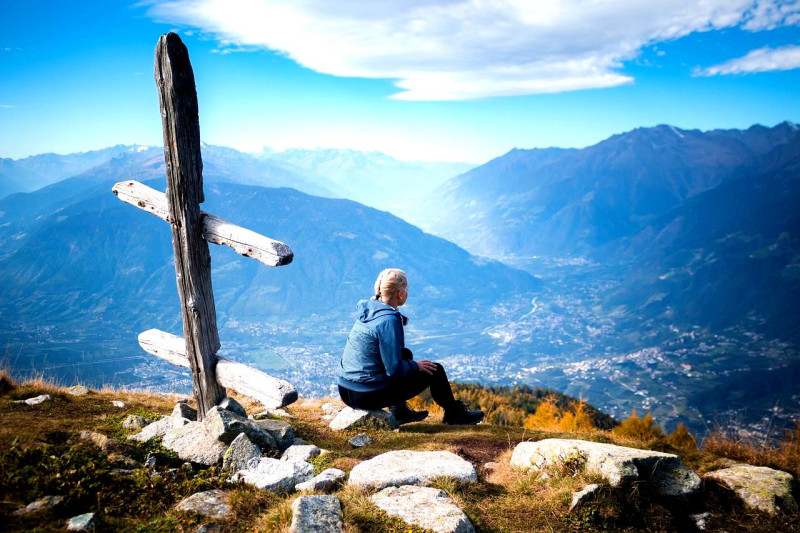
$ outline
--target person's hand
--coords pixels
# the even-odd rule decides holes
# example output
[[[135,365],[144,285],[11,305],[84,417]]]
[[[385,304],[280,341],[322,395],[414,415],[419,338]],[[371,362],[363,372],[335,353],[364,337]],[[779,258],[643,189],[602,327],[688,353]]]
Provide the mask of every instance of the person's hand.
[[[434,362],[427,360],[421,360],[417,362],[420,371],[432,375],[436,370],[437,366]]]

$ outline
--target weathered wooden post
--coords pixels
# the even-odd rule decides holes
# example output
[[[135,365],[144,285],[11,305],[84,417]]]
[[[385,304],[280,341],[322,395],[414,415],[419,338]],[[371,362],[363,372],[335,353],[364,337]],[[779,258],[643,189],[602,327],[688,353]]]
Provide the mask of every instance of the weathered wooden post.
[[[154,75],[158,90],[163,129],[163,137],[167,179],[166,193],[168,204],[177,280],[183,319],[183,328],[187,354],[193,374],[193,383],[200,419],[226,396],[225,389],[216,382],[216,353],[220,347],[210,269],[210,253],[206,242],[202,236],[201,210],[199,206],[204,200],[197,96],[193,72],[186,47],[175,32],[160,36],[156,49]]]
[[[155,79],[158,90],[162,120],[167,181],[166,195],[134,181],[116,183],[112,190],[122,200],[164,219],[171,224],[177,283],[183,318],[183,339],[158,330],[149,330],[139,335],[140,345],[148,352],[180,365],[187,365],[192,369],[194,394],[198,405],[198,417],[201,421],[207,412],[226,396],[225,385],[257,399],[270,408],[289,404],[298,398],[293,385],[241,364],[222,359],[218,368],[217,352],[220,347],[212,287],[208,241],[229,246],[241,254],[255,259],[269,266],[290,264],[294,256],[287,245],[229,223],[214,215],[201,211],[199,206],[204,200],[197,97],[193,73],[186,48],[176,33],[161,35],[155,54]]]

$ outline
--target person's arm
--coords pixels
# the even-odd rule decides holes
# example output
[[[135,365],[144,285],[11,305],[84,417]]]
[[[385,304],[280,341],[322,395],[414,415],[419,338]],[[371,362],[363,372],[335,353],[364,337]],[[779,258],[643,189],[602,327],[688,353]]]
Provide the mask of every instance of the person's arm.
[[[377,329],[381,356],[384,367],[388,376],[394,378],[404,377],[420,369],[418,365],[414,360],[404,360],[402,356],[402,350],[404,346],[404,336],[403,327],[400,319],[392,318],[382,323]]]

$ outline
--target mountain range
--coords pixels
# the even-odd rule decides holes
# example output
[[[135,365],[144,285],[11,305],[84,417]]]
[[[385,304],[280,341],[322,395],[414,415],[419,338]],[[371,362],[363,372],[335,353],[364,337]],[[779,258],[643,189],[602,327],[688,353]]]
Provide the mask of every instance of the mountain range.
[[[292,265],[271,270],[226,249],[212,249],[212,270],[223,345],[231,355],[294,381],[303,390],[326,393],[355,300],[369,296],[376,272],[390,264],[408,270],[411,280],[409,342],[414,351],[445,360],[456,378],[501,384],[524,382],[586,397],[599,407],[624,418],[633,406],[671,424],[682,420],[695,430],[724,416],[742,414],[741,426],[761,432],[767,407],[787,420],[800,410],[795,384],[800,377],[798,302],[800,298],[800,215],[800,130],[789,121],[776,126],[703,132],[664,126],[636,129],[583,149],[518,149],[465,172],[466,165],[402,163],[381,154],[335,150],[268,152],[256,156],[203,144],[206,210],[291,245],[296,255]],[[180,378],[141,355],[133,340],[139,331],[152,327],[181,332],[168,229],[163,222],[118,201],[109,191],[112,183],[133,178],[163,190],[163,153],[157,148],[117,147],[85,154],[53,156],[1,161],[0,190],[23,190],[0,199],[0,299],[7,364],[30,370],[62,369],[68,380],[115,380],[138,385]],[[350,196],[402,215],[420,226],[340,196]],[[429,174],[424,202],[415,186]],[[66,363],[76,356],[86,361],[85,368]],[[449,172],[462,172],[437,187]]]

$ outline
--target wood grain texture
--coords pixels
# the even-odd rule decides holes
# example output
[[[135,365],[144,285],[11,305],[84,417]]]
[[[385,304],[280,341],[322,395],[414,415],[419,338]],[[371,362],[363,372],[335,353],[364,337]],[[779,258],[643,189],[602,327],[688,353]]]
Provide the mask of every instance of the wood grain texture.
[[[235,390],[241,394],[252,398],[263,404],[266,408],[273,409],[283,407],[297,401],[298,395],[295,389],[290,383],[243,364],[219,357],[216,369],[217,378],[222,386]],[[186,355],[186,344],[182,338],[156,329],[152,329],[141,333],[138,338],[139,344],[146,352],[177,365],[190,368],[189,360]]]
[[[201,211],[202,227],[202,234],[206,241],[216,244],[229,246],[238,253],[244,256],[249,257],[267,266],[282,266],[291,263],[293,259],[293,253],[287,245],[231,223],[215,215]],[[169,213],[166,195],[141,183],[134,181],[123,181],[115,184],[112,189],[119,199],[154,215],[169,222]]]
[[[194,394],[198,405],[198,417],[201,421],[206,412],[219,403],[227,394],[216,378],[216,353],[220,346],[216,322],[216,314],[210,272],[210,255],[207,244],[202,235],[202,217],[199,205],[204,200],[197,96],[193,72],[189,59],[188,51],[176,33],[161,35],[155,51],[154,75],[157,87],[162,120],[167,181],[166,194],[175,260],[177,285],[181,304],[186,351],[193,373]]]

